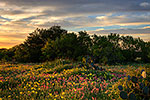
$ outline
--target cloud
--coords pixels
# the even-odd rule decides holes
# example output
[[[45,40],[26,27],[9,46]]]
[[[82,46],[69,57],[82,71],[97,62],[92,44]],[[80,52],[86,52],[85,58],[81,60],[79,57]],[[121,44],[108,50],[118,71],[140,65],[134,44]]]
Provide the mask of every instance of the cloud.
[[[26,34],[31,32],[38,27],[39,28],[48,28],[54,25],[60,25],[64,28],[69,30],[70,31],[76,31],[86,29],[88,28],[88,31],[103,32],[110,32],[110,31],[114,32],[114,31],[122,33],[126,32],[130,34],[130,32],[134,34],[137,32],[139,35],[143,30],[143,33],[147,32],[147,29],[150,24],[150,3],[148,2],[144,2],[141,0],[0,0],[0,41],[2,42],[6,41],[10,45],[8,42],[7,37],[11,40],[16,40],[18,39],[17,43],[21,42],[25,38]],[[137,25],[138,29],[134,27],[136,27]],[[141,25],[145,25],[146,26],[141,26]],[[96,28],[93,27],[98,27]]]
[[[141,5],[139,6],[146,7],[150,6],[150,3],[146,2],[143,2],[139,4]]]
[[[27,33],[19,33],[21,34],[15,33],[8,34],[4,33],[0,33],[0,37],[4,39],[4,38],[9,39],[7,38],[12,38],[17,40],[20,39],[22,40],[22,38],[27,38],[25,37],[29,34]]]
[[[126,34],[149,34],[150,36],[150,29],[148,28],[144,29],[110,29],[104,30],[100,30],[96,31],[98,30],[94,31],[90,31],[94,33],[99,33],[106,34],[113,33]]]
[[[100,16],[96,17],[98,20],[106,26],[109,25],[114,25],[115,22],[115,25],[135,25],[146,24],[150,24],[150,15],[145,15],[147,14],[143,15],[145,14],[141,15],[129,15],[133,13],[128,13],[130,14],[115,16]]]
[[[126,35],[130,35],[136,38],[139,37],[144,40],[146,41],[150,41],[150,28],[145,28],[147,29],[114,29],[100,30],[97,29],[96,31],[87,31],[91,34],[106,35],[110,34],[111,33],[115,33],[126,36]]]
[[[150,29],[150,26],[146,26],[146,27],[143,28],[146,29],[148,29],[146,28]]]
[[[21,34],[23,35],[19,34],[21,35],[17,34],[4,34],[0,33],[0,48],[9,48],[18,44],[22,43],[24,40],[24,38],[27,36],[24,34],[25,35]]]
[[[6,20],[1,18],[0,19],[0,25],[4,23],[5,21],[6,23]]]
[[[123,1],[117,0],[58,0],[43,0],[45,1],[39,0],[7,0],[0,0],[6,4],[4,5],[11,5],[23,7],[25,9],[27,9],[29,7],[35,8],[36,7],[50,7],[54,12],[54,9],[56,13],[59,12],[59,13],[63,12],[70,13],[77,13],[75,14],[81,13],[83,14],[88,13],[92,13],[90,14],[97,13],[116,12],[120,12],[125,11],[123,12],[134,11],[150,11],[150,9],[149,7],[145,8],[141,8],[141,6],[139,4],[143,3],[138,0],[127,0]]]
[[[36,28],[32,26],[28,26],[28,22],[24,21],[12,21],[10,22],[5,22],[5,23],[1,25],[0,29],[0,33],[10,34],[13,33],[19,33],[17,34],[24,33],[34,31],[32,30]]]
[[[56,20],[58,21],[50,22],[46,22],[42,24],[37,25],[39,24],[35,24],[39,27],[44,27],[45,28],[56,25],[66,27],[64,28],[76,27],[80,25],[77,25],[71,22],[63,20]]]
[[[17,45],[18,43],[6,42],[1,42],[0,40],[0,48],[9,48],[13,45]]]

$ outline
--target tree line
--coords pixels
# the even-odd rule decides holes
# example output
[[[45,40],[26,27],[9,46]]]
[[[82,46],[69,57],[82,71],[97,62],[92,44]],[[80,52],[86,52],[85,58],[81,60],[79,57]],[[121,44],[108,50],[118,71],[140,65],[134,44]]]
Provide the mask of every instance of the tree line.
[[[19,62],[41,62],[54,60],[58,58],[69,59],[75,60],[76,61],[80,60],[85,56],[89,56],[93,58],[96,63],[108,64],[127,63],[132,63],[136,62],[145,63],[149,63],[150,61],[150,41],[146,42],[139,38],[134,38],[131,36],[120,36],[119,34],[113,33],[108,34],[110,35],[105,36],[97,35],[95,34],[91,36],[85,31],[81,31],[76,34],[77,33],[71,32],[71,33],[66,30],[61,28],[61,26],[53,26],[48,29],[38,29],[38,28],[27,36],[27,38],[24,42],[9,49],[0,49],[0,58],[1,62],[6,62],[10,61]]]

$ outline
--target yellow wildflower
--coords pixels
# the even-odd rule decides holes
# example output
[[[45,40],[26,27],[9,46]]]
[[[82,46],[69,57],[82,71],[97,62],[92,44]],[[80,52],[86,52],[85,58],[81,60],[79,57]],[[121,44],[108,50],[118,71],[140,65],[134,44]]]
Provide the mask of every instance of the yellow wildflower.
[[[55,97],[58,97],[58,95],[55,95]]]
[[[66,94],[64,93],[66,92],[62,92],[62,95]]]
[[[51,96],[52,96],[52,93],[48,94]]]
[[[146,72],[144,70],[142,73],[142,77],[145,78],[146,78]]]

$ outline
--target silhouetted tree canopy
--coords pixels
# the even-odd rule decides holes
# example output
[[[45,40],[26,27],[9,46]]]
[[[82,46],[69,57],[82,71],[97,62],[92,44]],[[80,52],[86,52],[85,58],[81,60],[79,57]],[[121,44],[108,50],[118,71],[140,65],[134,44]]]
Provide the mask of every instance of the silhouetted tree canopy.
[[[33,32],[28,35],[26,40],[21,44],[15,46],[9,49],[0,49],[0,60],[2,61],[6,61],[27,62],[40,62],[52,60],[59,58],[78,60],[82,57],[88,55],[94,58],[97,63],[109,64],[126,63],[131,62],[131,63],[135,62],[148,63],[150,62],[150,42],[146,42],[139,38],[134,38],[131,36],[120,36],[119,34],[113,33],[112,33],[107,36],[99,36],[95,34],[91,36],[85,31],[81,31],[77,34],[73,33],[68,33],[67,30],[63,29],[59,26],[53,26],[48,29],[38,29],[38,28]]]

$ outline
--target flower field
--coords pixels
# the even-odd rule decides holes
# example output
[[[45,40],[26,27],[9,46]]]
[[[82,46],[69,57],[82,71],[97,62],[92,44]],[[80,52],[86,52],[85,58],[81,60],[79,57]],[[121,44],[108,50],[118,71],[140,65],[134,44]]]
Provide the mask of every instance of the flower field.
[[[25,64],[9,65],[11,64],[0,65],[0,100],[9,100],[7,99],[14,100],[22,100],[26,99],[39,100],[44,100],[42,99],[49,100],[93,100],[119,100],[126,99],[135,100],[130,98],[132,96],[123,99],[124,95],[125,95],[129,96],[131,92],[135,95],[137,100],[140,98],[144,98],[146,100],[150,95],[149,91],[150,87],[149,79],[150,79],[150,69],[149,65],[142,65],[141,67],[137,66],[97,66],[103,68],[103,70],[97,70],[90,68],[86,68],[86,66],[81,66],[80,67],[78,63],[62,63],[57,61],[57,62],[50,63],[36,64],[38,65]],[[147,87],[145,91],[143,89],[143,92],[138,92],[141,93],[146,93],[142,96],[140,95],[135,91],[133,89],[128,91],[127,90],[126,88],[131,85],[135,85],[138,89],[138,84],[142,83],[143,84],[143,88]],[[135,82],[133,81],[133,75],[137,78],[142,78]],[[130,84],[128,85],[124,84],[125,82]],[[144,92],[148,90],[148,93]],[[143,73],[143,71],[145,72],[147,73]],[[131,77],[130,81],[129,77]],[[142,75],[141,73],[142,70]],[[131,83],[134,82],[133,84]]]

